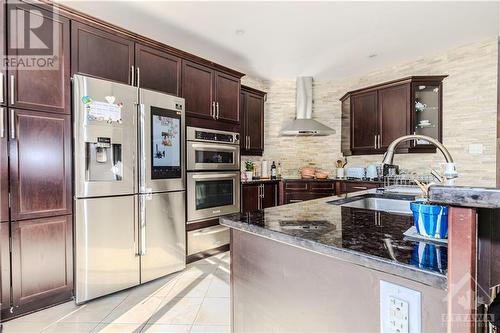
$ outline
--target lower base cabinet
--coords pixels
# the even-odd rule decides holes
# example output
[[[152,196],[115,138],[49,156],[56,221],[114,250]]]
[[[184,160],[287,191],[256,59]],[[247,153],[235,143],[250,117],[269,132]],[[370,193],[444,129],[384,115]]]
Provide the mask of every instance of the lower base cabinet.
[[[53,217],[11,222],[11,235],[12,298],[12,311],[3,311],[2,319],[9,317],[14,317],[24,313],[39,309],[71,299],[73,294],[73,266],[72,215],[64,215]]]
[[[355,192],[359,191],[363,191],[380,187],[384,186],[383,185],[383,183],[374,182],[346,181],[339,181],[337,184],[336,194],[338,195],[343,194]]]
[[[10,305],[10,260],[9,237],[9,222],[2,222],[0,225],[0,303],[0,307],[1,313],[9,311]],[[3,313],[0,317],[0,321],[4,318]]]
[[[280,187],[280,196],[281,204],[288,204],[311,200],[335,195],[335,180],[286,180],[281,182]]]
[[[241,211],[245,213],[267,208],[277,206],[279,202],[278,199],[278,195],[279,191],[277,182],[272,183],[243,184],[242,185]]]

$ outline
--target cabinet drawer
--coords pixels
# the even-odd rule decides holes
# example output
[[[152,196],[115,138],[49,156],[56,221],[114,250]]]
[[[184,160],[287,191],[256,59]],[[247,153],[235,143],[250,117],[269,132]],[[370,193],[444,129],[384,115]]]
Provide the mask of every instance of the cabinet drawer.
[[[286,201],[285,204],[287,204],[305,201],[321,198],[330,196],[333,194],[329,193],[287,193],[286,197]]]
[[[230,233],[228,228],[224,226],[219,225],[215,226],[187,232],[187,239],[188,255],[194,254],[212,249],[217,248],[224,245],[229,244]]]
[[[335,190],[335,182],[312,182],[308,184],[308,187],[309,191],[316,192],[325,192],[332,193],[332,195]]]
[[[343,192],[345,193],[349,193],[358,191],[362,191],[379,187],[381,185],[378,183],[354,183],[347,182],[349,183],[344,183],[343,188]]]
[[[298,181],[296,182],[293,181],[289,182],[285,182],[285,188],[288,192],[288,190],[293,191],[307,191],[308,189],[308,183],[306,182]]]

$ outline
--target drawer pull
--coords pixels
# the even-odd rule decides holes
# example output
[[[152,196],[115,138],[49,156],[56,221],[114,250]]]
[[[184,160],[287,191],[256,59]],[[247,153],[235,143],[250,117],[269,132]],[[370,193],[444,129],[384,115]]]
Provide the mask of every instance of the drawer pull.
[[[303,200],[296,199],[292,199],[288,201],[291,203],[303,202]]]
[[[369,188],[361,186],[360,186],[354,186],[351,188],[356,189],[365,190]]]

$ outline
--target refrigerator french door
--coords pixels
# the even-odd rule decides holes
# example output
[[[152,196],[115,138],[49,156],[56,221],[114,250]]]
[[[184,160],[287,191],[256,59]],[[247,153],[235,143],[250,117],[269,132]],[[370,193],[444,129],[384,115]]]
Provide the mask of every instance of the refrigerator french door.
[[[75,170],[75,272],[76,302],[78,303],[140,284],[140,260],[138,255],[137,194],[137,169],[136,165],[137,127],[137,111],[138,99],[137,88],[130,86],[82,76],[76,74],[73,79]]]
[[[184,99],[147,90],[141,88],[140,93],[139,126],[139,149],[140,153],[139,168],[139,225],[141,264],[141,282],[143,283],[183,269],[185,265],[185,181],[184,156],[185,152],[184,113]]]

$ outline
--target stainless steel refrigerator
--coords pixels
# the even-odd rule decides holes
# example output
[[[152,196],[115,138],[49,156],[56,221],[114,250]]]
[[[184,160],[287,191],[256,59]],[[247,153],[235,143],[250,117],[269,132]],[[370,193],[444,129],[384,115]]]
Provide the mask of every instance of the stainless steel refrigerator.
[[[185,265],[185,180],[184,157],[185,152],[184,123],[184,99],[135,87],[79,75],[74,75],[73,80],[75,167],[75,270],[76,302],[80,303],[152,280],[183,269]]]

